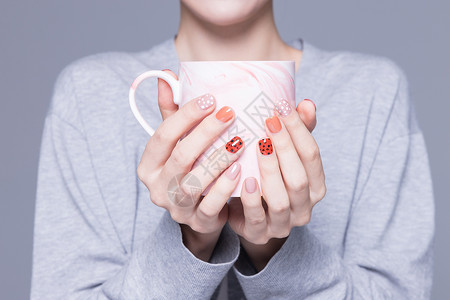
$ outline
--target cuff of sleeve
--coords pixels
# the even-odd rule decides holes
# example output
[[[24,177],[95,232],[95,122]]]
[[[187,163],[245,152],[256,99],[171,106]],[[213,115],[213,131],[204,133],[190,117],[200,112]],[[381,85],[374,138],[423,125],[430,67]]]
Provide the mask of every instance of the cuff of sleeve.
[[[180,225],[172,219],[168,211],[164,211],[161,219],[155,230],[140,246],[136,252],[136,264],[141,270],[140,279],[146,287],[152,286],[153,291],[158,291],[156,294],[165,297],[191,299],[204,299],[207,295],[211,296],[224,277],[237,259],[239,254],[239,239],[227,224],[223,229],[212,255],[210,262],[206,262],[196,257],[183,243]]]
[[[252,271],[251,263],[242,261],[248,259],[242,253],[233,267],[233,270],[247,297],[258,299],[284,296],[289,297],[306,295],[308,289],[311,288],[311,282],[317,272],[321,273],[326,272],[327,264],[331,263],[328,258],[332,258],[325,253],[326,249],[315,236],[311,233],[306,225],[301,227],[294,227],[283,245],[280,249],[269,261],[263,270],[257,273],[254,269]]]

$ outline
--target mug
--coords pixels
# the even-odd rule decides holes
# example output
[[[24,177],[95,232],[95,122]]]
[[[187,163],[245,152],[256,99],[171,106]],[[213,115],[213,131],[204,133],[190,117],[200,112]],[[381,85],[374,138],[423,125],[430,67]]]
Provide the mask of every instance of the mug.
[[[194,162],[193,169],[200,164],[207,173],[214,167],[214,160],[207,159],[216,149],[222,146],[235,136],[239,136],[245,143],[244,151],[237,160],[241,165],[241,176],[238,184],[230,197],[240,197],[243,181],[248,177],[255,177],[259,186],[260,180],[260,174],[257,160],[258,140],[267,137],[265,129],[265,119],[274,115],[275,104],[279,101],[287,101],[294,109],[296,105],[295,96],[295,61],[180,61],[179,67],[178,81],[165,71],[155,70],[147,71],[138,76],[131,85],[129,93],[129,101],[133,114],[149,135],[153,135],[154,129],[146,122],[137,108],[135,96],[138,85],[144,80],[151,77],[157,77],[166,81],[172,89],[174,103],[180,107],[190,100],[205,94],[212,94],[216,100],[216,107],[214,113],[224,106],[230,106],[235,112],[235,119],[219,138],[212,142],[211,146]],[[202,194],[205,196],[215,182],[215,178]]]

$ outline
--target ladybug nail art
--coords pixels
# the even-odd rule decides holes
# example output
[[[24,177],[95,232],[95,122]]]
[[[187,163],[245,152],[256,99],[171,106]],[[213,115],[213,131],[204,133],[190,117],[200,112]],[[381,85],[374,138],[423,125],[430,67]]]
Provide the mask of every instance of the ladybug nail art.
[[[242,147],[243,146],[243,142],[241,138],[238,136],[236,136],[230,140],[226,145],[226,150],[231,153],[235,153],[239,151]]]
[[[264,138],[259,140],[259,147],[261,154],[266,155],[270,155],[273,151],[272,143],[270,138]]]

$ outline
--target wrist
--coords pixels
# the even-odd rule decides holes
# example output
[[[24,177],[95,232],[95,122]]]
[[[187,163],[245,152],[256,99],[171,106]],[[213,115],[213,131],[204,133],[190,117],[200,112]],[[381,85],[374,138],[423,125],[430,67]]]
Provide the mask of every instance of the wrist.
[[[254,244],[244,239],[243,237],[239,236],[240,242],[251,262],[258,272],[260,272],[266,266],[269,261],[279,250],[283,245],[287,238],[288,237],[282,238],[271,238],[265,245]]]
[[[219,238],[222,230],[210,233],[202,233],[194,231],[191,227],[185,224],[179,224],[181,229],[182,235],[183,243],[197,258],[207,262],[209,261]]]

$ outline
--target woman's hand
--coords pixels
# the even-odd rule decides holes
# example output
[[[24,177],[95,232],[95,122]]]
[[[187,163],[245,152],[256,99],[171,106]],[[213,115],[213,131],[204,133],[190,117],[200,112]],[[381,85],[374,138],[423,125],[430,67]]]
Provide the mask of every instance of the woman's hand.
[[[214,97],[208,94],[192,100],[179,109],[173,102],[169,86],[161,79],[158,84],[158,102],[164,120],[157,129],[147,144],[137,169],[138,177],[150,191],[151,199],[153,203],[168,210],[175,221],[180,223],[184,244],[195,256],[205,261],[209,260],[222,229],[228,218],[228,210],[227,201],[238,183],[240,176],[240,163],[233,163],[243,151],[244,143],[237,137],[216,150],[206,159],[207,165],[203,162],[192,169],[194,163],[234,120],[234,111],[228,107],[223,107],[217,113],[212,114],[216,105]],[[210,183],[217,178],[217,180],[205,197],[201,200],[201,194]],[[175,73],[169,72],[175,77]]]
[[[255,177],[246,178],[243,185],[240,198],[233,198],[229,206],[229,223],[232,228],[240,237],[241,243],[258,271],[262,270],[269,260],[281,247],[294,226],[302,226],[309,223],[313,206],[325,196],[326,191],[325,178],[318,146],[310,132],[314,129],[316,123],[315,112],[315,105],[310,101],[302,101],[294,111],[286,101],[279,101],[274,117],[266,119],[266,131],[269,138],[260,140],[256,150],[260,172],[260,180],[263,200]]]

